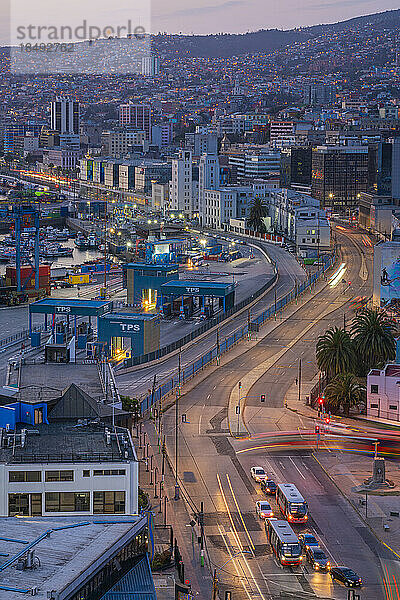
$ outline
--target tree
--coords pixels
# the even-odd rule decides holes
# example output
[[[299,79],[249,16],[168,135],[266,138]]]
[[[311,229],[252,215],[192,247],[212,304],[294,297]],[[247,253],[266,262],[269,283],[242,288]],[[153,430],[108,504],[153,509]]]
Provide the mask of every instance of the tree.
[[[317,362],[319,369],[326,372],[328,379],[331,379],[337,375],[344,372],[352,371],[355,363],[354,347],[350,336],[345,330],[335,327],[328,330],[322,335],[318,339],[316,347],[316,352]]]
[[[267,214],[267,210],[261,198],[255,197],[250,208],[250,214],[247,223],[248,227],[254,231],[264,233],[266,229],[263,219]]]
[[[365,401],[365,388],[360,384],[352,373],[345,372],[336,376],[334,380],[329,383],[324,390],[324,394],[327,405],[334,411],[339,411],[342,407],[345,416],[349,416],[350,410],[351,408],[359,405]]]
[[[385,363],[394,360],[396,353],[394,335],[395,327],[393,323],[382,311],[374,309],[365,309],[358,314],[354,320],[352,328],[353,341],[356,354],[360,357],[359,369],[361,374],[365,376],[371,368],[378,367],[383,367]]]

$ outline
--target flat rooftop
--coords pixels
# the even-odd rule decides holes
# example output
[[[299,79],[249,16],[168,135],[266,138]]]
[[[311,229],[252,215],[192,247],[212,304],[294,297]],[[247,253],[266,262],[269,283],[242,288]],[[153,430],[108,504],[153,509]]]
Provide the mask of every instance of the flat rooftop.
[[[104,320],[110,321],[114,319],[119,322],[125,322],[123,321],[131,322],[136,320],[140,322],[143,321],[149,321],[159,319],[159,316],[154,314],[148,313],[132,313],[126,312],[128,313],[107,313],[100,318]]]
[[[386,369],[385,370],[385,374],[387,377],[391,377],[400,378],[400,365],[397,365],[393,364],[391,365],[387,365]]]
[[[72,422],[64,423],[36,424],[33,429],[39,433],[26,433],[24,448],[22,447],[18,436],[15,448],[13,448],[13,434],[9,434],[8,447],[0,447],[0,461],[9,463],[26,464],[34,462],[40,463],[47,462],[114,462],[136,460],[136,453],[124,429],[116,428],[117,433],[119,433],[119,446],[117,442],[115,435],[111,435],[108,445],[104,426],[100,424],[86,425],[76,425]],[[19,429],[18,433],[26,428],[29,432],[30,427],[24,426]],[[8,435],[3,431],[3,436]],[[123,456],[127,451],[127,457]],[[123,440],[127,441],[124,445]]]
[[[114,548],[127,544],[120,539],[124,536],[129,537],[130,530],[133,536],[144,527],[147,518],[138,516],[116,517],[101,516],[101,519],[78,517],[66,517],[48,518],[44,517],[24,518],[1,518],[1,537],[29,542],[26,544],[0,540],[0,552],[10,556],[0,556],[0,600],[21,600],[24,596],[19,590],[29,592],[33,587],[37,586],[37,593],[35,597],[39,600],[48,600],[47,592],[54,590],[60,593],[82,573],[86,571],[90,574],[95,567],[94,562],[99,559],[106,562],[107,556],[115,553]],[[34,554],[41,562],[35,569],[20,570],[15,567],[16,562],[1,571],[2,566],[27,546],[49,531],[51,533],[34,546]],[[14,591],[3,590],[1,586],[13,588]]]
[[[23,402],[36,402],[40,400],[46,401],[60,397],[62,393],[70,384],[74,383],[96,400],[102,399],[104,395],[99,376],[98,370],[96,364],[52,363],[43,363],[41,364],[23,364],[21,370],[19,397]]]
[[[110,301],[89,300],[79,299],[67,299],[45,298],[29,305],[29,313],[55,314],[66,315],[97,316],[112,309],[112,302]]]

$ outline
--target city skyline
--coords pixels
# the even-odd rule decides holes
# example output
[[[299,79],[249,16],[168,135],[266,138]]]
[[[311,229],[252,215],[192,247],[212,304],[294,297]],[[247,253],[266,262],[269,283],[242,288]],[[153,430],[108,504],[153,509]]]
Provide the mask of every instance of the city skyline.
[[[196,0],[191,7],[178,0],[173,0],[167,11],[161,0],[157,0],[148,7],[136,7],[133,13],[147,16],[142,20],[150,24],[151,33],[165,32],[170,34],[199,35],[210,35],[218,33],[243,33],[265,29],[274,29],[289,30],[300,27],[310,27],[315,25],[339,22],[358,17],[399,9],[395,0],[387,0],[383,4],[373,0],[339,0],[335,2],[314,0],[308,0],[300,5],[298,0],[288,0],[284,3],[270,5],[260,0],[223,0],[213,3],[209,0]],[[75,26],[86,19],[95,26],[98,19],[101,28],[105,23],[123,25],[132,19],[132,9],[126,5],[111,13],[107,13],[107,9],[97,11],[94,19],[90,1],[82,9],[82,3],[76,3],[76,10],[66,13],[65,21],[59,10],[47,6],[47,0],[43,0],[39,5],[35,5],[35,12],[31,13],[24,8],[23,21],[24,25],[29,22],[48,25],[51,23]],[[4,6],[0,8],[0,44],[7,45],[12,41],[17,44],[15,31],[21,6],[18,1],[10,7]],[[151,18],[149,22],[148,16],[151,10]]]

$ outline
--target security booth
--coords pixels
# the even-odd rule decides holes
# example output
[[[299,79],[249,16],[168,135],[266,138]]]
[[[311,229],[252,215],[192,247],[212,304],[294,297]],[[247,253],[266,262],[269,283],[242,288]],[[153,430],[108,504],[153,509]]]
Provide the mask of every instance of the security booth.
[[[199,308],[201,318],[208,318],[212,317],[214,313],[221,309],[225,312],[229,311],[234,306],[235,294],[235,287],[234,283],[217,282],[193,280],[174,280],[161,285],[162,305],[162,309],[164,316],[175,313],[178,304],[180,317],[183,318],[190,316],[190,312]],[[187,302],[188,298],[192,304]]]
[[[161,285],[171,280],[176,280],[179,276],[179,268],[177,264],[162,265],[162,264],[129,263],[123,267],[126,272],[127,303],[132,304],[139,305],[146,310],[150,310],[161,306]]]
[[[41,347],[41,333],[32,331],[32,313],[44,314],[45,329],[47,330],[49,314],[51,319],[51,336],[46,346],[46,359],[52,362],[69,362],[75,359],[76,349],[84,349],[93,336],[92,318],[96,318],[98,327],[98,320],[100,316],[112,310],[112,301],[98,301],[75,299],[56,299],[46,298],[29,305],[29,333],[32,347]],[[81,321],[82,317],[86,320]]]
[[[160,346],[160,319],[158,315],[135,313],[108,313],[98,318],[98,341],[105,345],[107,354],[112,358],[117,359],[121,359],[129,356],[138,356],[158,350]]]

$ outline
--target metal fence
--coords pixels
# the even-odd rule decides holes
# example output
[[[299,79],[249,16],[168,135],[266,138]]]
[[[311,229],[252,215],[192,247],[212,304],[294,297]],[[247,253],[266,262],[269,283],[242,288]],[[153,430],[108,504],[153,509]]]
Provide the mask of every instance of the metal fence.
[[[325,271],[331,267],[335,261],[335,257],[327,257],[323,267],[311,275],[306,281],[292,289],[287,295],[281,298],[275,303],[265,310],[257,317],[234,332],[223,341],[204,354],[192,363],[188,364],[181,370],[179,383],[178,378],[178,373],[165,382],[152,393],[145,396],[141,402],[141,408],[142,414],[146,411],[153,405],[159,402],[180,385],[182,385],[193,377],[204,368],[230,349],[240,340],[247,336],[252,331],[257,330],[268,320],[308,289],[312,287]]]
[[[21,341],[28,339],[29,335],[29,329],[25,329],[12,335],[5,338],[0,339],[0,348],[10,345],[16,342]],[[46,327],[42,324],[31,330],[37,332],[44,332]]]

